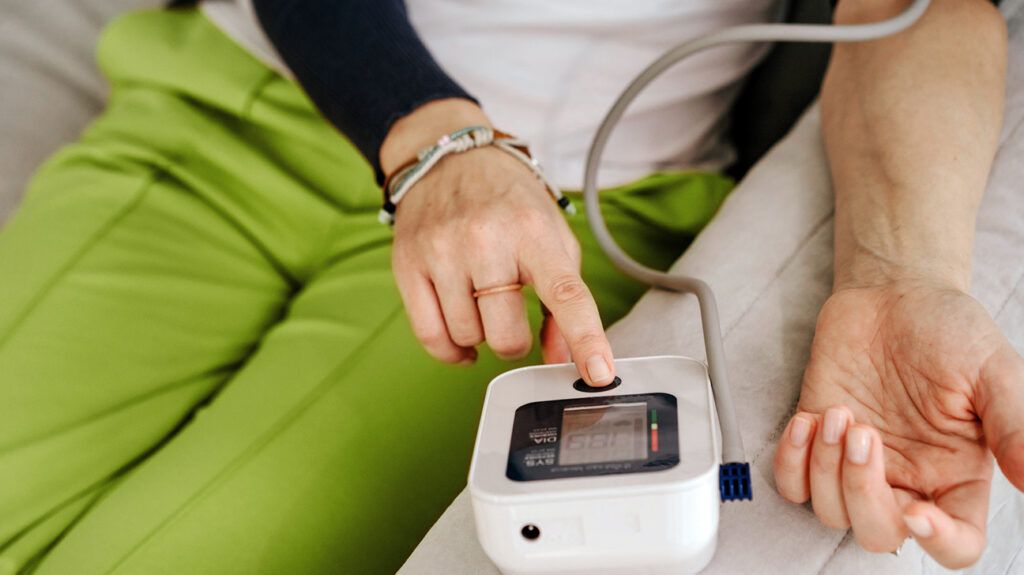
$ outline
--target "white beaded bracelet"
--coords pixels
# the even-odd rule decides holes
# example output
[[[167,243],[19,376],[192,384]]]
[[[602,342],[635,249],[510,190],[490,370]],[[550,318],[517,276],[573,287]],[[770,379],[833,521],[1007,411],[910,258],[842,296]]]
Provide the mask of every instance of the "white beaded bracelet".
[[[492,145],[514,157],[528,167],[545,186],[559,207],[569,215],[575,214],[575,208],[559,188],[544,175],[539,165],[531,156],[527,144],[512,135],[484,126],[469,126],[443,136],[433,145],[425,148],[418,153],[416,158],[400,168],[387,178],[384,185],[384,203],[379,215],[380,222],[390,225],[394,223],[397,205],[411,188],[447,155],[484,147]]]

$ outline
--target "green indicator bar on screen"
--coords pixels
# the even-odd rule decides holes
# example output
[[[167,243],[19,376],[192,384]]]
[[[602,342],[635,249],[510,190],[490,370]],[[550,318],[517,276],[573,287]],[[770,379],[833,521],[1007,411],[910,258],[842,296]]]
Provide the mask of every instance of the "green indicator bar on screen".
[[[655,409],[651,409],[650,412],[650,421],[652,425],[657,423],[657,412]]]

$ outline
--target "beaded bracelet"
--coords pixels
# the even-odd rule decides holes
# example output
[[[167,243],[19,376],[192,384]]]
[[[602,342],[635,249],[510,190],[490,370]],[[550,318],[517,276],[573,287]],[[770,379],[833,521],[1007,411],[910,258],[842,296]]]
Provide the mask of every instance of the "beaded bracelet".
[[[380,222],[390,225],[394,223],[397,205],[411,188],[447,155],[493,145],[525,164],[545,186],[559,207],[568,214],[575,214],[575,208],[559,188],[544,175],[538,163],[533,159],[525,142],[509,134],[484,126],[469,126],[443,136],[433,145],[422,149],[415,158],[395,171],[386,180],[383,187],[384,201],[379,217]]]

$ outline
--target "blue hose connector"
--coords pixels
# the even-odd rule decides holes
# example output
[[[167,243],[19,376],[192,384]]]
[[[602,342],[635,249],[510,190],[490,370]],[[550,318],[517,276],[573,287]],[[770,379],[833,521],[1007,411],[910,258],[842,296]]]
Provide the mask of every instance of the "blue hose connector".
[[[720,465],[720,495],[723,502],[729,501],[748,500],[752,500],[752,491],[749,462],[732,462]]]

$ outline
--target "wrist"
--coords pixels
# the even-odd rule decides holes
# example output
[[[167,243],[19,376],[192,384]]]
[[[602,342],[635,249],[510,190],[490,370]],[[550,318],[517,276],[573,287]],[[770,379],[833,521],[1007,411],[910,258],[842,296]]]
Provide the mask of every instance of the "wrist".
[[[841,197],[837,194],[835,221],[834,291],[851,287],[870,287],[901,282],[924,283],[952,288],[965,292],[969,289],[975,218],[962,216],[958,209],[957,217],[945,217],[936,210],[909,209],[896,193],[880,201],[866,202],[867,195]],[[966,206],[962,211],[965,215],[972,213]]]
[[[379,157],[382,170],[386,176],[414,157],[422,149],[433,144],[443,135],[471,125],[492,126],[480,106],[469,100],[456,98],[448,98],[429,102],[417,108],[411,113],[397,120],[389,130],[382,144]]]
[[[908,256],[896,254],[882,253],[859,246],[852,254],[841,258],[838,253],[835,262],[833,292],[853,288],[873,287],[896,284],[926,284],[954,289],[965,292],[969,290],[971,273],[969,259],[963,260],[959,258],[933,255],[926,256],[918,255]]]

